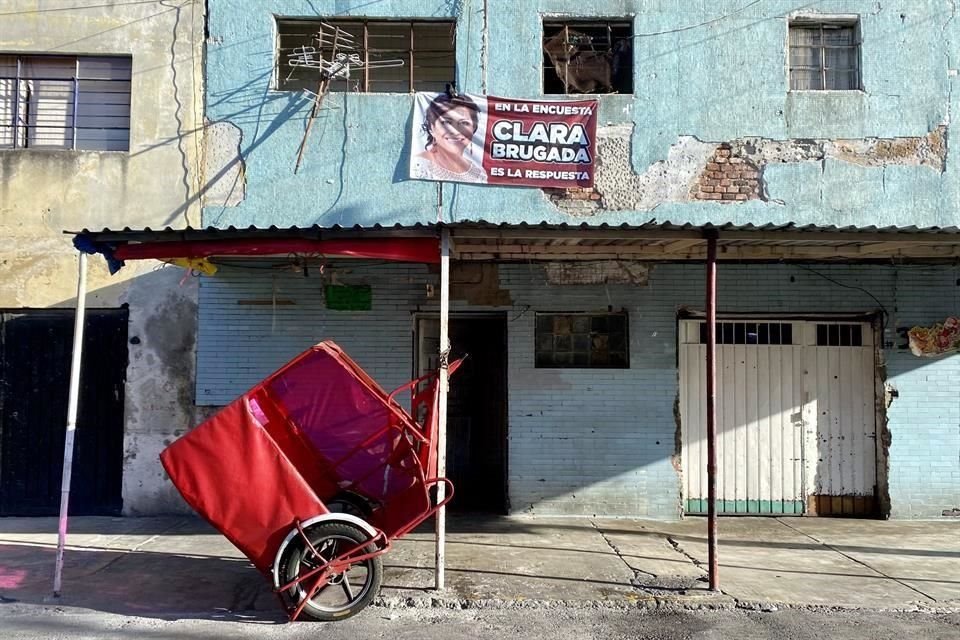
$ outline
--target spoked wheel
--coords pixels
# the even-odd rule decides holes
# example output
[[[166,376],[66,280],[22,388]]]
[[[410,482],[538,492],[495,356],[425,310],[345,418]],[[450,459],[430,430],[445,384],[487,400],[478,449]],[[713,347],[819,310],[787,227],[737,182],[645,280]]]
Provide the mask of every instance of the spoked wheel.
[[[378,594],[382,580],[382,561],[378,556],[352,565],[341,573],[332,577],[304,606],[300,616],[319,621],[331,621],[344,619],[354,615],[368,605]],[[295,538],[284,552],[279,565],[280,578],[283,584],[287,584],[368,539],[368,535],[356,526],[341,522],[326,522],[309,527],[305,532],[318,555],[313,553],[300,537]],[[284,595],[294,609],[303,602],[311,588],[312,579],[307,579],[285,591]],[[373,552],[376,545],[370,544],[364,548],[363,553]]]

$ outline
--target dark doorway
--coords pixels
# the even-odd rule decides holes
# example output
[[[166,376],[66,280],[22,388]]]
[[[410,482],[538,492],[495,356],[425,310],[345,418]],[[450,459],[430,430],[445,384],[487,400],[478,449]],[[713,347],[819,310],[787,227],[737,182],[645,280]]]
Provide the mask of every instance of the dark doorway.
[[[74,310],[18,310],[0,314],[0,516],[40,516],[57,515],[59,507],[74,318]],[[84,353],[71,489],[70,515],[115,515],[120,513],[123,448],[124,407],[124,387],[127,363],[127,309],[87,310],[84,339]]]
[[[448,400],[447,453],[447,475],[455,484],[455,497],[450,506],[451,511],[467,512],[506,513],[507,432],[506,409],[506,325],[504,317],[455,317],[450,320],[451,360],[467,355],[465,362],[452,378]],[[419,322],[419,364],[423,371],[436,363],[435,356],[439,342],[439,320],[426,317]]]

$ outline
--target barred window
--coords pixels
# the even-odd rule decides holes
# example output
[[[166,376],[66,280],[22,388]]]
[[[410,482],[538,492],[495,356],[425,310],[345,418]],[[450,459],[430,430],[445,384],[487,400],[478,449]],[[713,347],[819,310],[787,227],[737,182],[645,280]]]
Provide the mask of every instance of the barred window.
[[[354,43],[352,51],[364,65],[358,69],[349,69],[331,83],[330,90],[343,92],[404,93],[419,91],[443,92],[446,85],[455,81],[455,39],[456,23],[452,21],[429,20],[405,21],[398,20],[318,19],[284,19],[277,20],[277,89],[283,91],[316,90],[320,74],[314,69],[290,65],[290,57],[299,47],[313,47],[328,61],[332,53],[330,37],[319,43],[315,37],[321,30],[340,29],[345,37]],[[378,66],[376,62],[403,61],[401,66]]]
[[[0,149],[64,149],[110,151],[129,151],[131,79],[131,57],[108,57],[33,55],[27,56],[0,54]]]
[[[789,322],[782,322],[773,321],[769,322],[716,322],[716,344],[739,345],[793,345],[793,324]],[[707,343],[707,323],[699,323],[699,341],[702,345]]]
[[[862,325],[856,324],[817,324],[816,331],[816,346],[827,346],[858,347],[863,346],[863,336]]]
[[[813,22],[805,20],[792,22],[789,28],[790,90],[861,90],[860,65],[860,38],[858,22]]]
[[[536,317],[536,368],[629,368],[627,325],[627,313],[607,313],[601,314],[579,313],[562,314],[538,313]]]
[[[633,66],[632,23],[628,21],[555,21],[545,20],[543,24],[543,90],[545,94],[585,94],[618,93],[631,94],[633,90]]]

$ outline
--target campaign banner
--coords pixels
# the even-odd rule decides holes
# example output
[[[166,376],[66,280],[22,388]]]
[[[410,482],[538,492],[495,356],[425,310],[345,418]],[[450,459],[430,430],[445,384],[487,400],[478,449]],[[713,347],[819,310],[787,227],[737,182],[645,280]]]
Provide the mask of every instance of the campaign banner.
[[[411,137],[410,177],[414,179],[482,184],[560,188],[593,187],[598,101],[531,101],[467,94],[429,93],[418,92],[415,98]]]

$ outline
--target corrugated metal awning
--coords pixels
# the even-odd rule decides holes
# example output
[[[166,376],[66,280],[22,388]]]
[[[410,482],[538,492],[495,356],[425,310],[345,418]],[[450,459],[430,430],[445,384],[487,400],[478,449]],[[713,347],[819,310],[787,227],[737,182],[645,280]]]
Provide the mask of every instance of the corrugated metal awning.
[[[700,226],[665,222],[651,222],[639,225],[537,224],[496,224],[480,222],[353,227],[249,227],[158,229],[85,230],[76,234],[93,242],[117,245],[129,243],[210,242],[262,239],[293,239],[332,240],[362,237],[436,237],[441,226],[450,229],[454,244],[454,257],[461,260],[527,261],[532,260],[700,260],[705,258],[707,236],[715,235],[718,239],[718,258],[722,260],[805,260],[960,259],[960,227],[847,227],[785,224],[750,225],[725,224]]]

